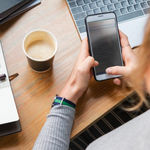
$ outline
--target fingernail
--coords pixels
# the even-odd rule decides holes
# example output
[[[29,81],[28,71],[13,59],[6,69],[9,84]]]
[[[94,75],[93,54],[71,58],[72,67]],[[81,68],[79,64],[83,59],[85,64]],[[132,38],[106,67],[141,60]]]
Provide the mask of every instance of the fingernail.
[[[107,68],[106,71],[107,73],[111,73],[111,68]]]
[[[96,64],[100,64],[98,63],[100,62],[96,61],[95,60]]]

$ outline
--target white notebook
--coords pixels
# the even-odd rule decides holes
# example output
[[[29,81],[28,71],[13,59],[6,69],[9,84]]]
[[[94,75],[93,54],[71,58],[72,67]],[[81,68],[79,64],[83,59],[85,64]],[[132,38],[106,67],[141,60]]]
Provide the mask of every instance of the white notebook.
[[[14,98],[11,87],[8,76],[8,74],[5,61],[4,59],[4,55],[3,54],[1,42],[0,43],[0,74],[3,73],[5,73],[7,77],[5,81],[0,81],[0,125],[8,123],[14,122],[19,120],[19,118],[15,103]]]

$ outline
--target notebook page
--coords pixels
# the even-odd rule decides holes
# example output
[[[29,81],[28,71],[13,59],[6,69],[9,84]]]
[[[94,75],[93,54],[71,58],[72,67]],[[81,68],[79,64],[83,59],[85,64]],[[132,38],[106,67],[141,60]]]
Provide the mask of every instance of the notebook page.
[[[4,59],[3,53],[1,45],[1,42],[0,45],[0,74],[3,73],[5,73],[7,77],[5,81],[0,81],[0,125],[3,124],[12,122],[16,121],[20,120],[19,119],[15,103],[13,95],[10,84],[8,76],[8,74],[6,66]]]

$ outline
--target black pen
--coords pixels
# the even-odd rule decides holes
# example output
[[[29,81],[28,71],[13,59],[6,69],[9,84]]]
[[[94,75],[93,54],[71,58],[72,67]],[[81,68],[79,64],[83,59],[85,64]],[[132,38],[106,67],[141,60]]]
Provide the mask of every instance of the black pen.
[[[2,81],[6,79],[6,74],[0,74],[0,81]]]

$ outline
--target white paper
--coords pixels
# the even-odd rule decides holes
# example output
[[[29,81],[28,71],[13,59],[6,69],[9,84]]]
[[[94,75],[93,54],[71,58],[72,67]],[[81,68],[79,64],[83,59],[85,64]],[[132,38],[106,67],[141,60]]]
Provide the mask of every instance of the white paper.
[[[17,121],[19,120],[19,118],[16,107],[13,95],[10,84],[8,76],[8,73],[6,67],[2,50],[1,43],[0,44],[0,74],[3,73],[5,73],[7,77],[5,81],[0,81],[0,125],[3,124],[4,124]]]

